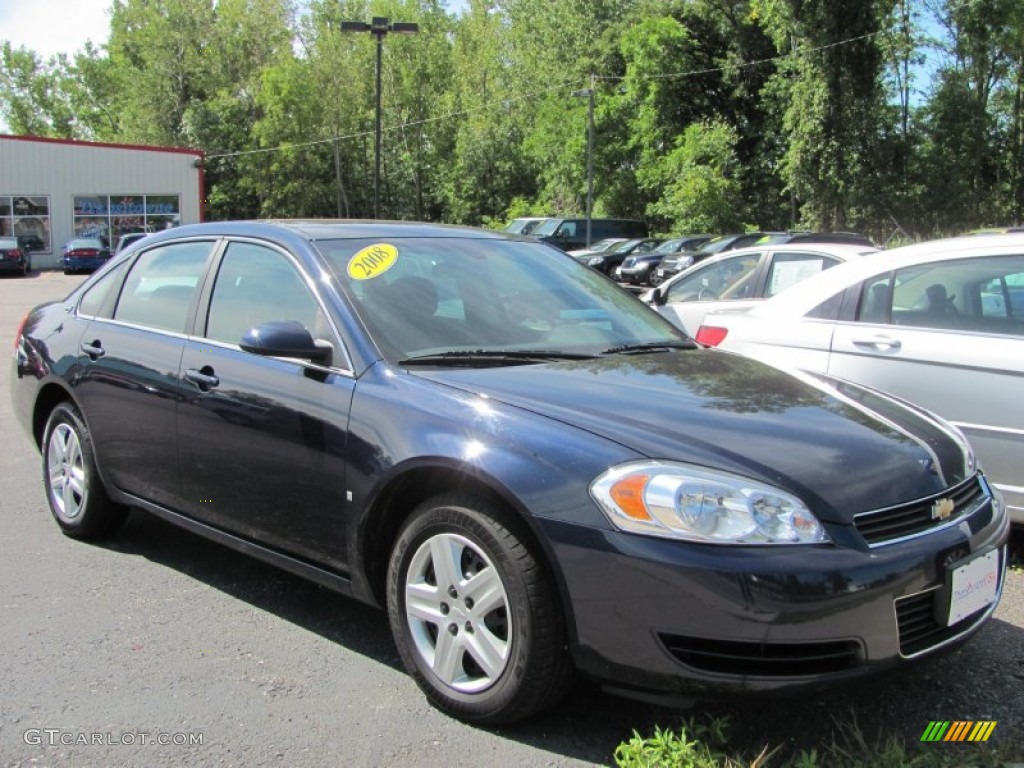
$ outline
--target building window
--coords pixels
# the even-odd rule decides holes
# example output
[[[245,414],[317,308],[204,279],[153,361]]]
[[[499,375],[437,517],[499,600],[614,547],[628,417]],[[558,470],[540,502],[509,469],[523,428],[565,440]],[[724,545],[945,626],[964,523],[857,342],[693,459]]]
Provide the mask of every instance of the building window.
[[[112,244],[123,234],[138,232],[154,232],[180,224],[180,199],[178,195],[144,195],[118,194],[107,195],[75,196],[74,201],[74,232],[76,237],[100,237]]]
[[[35,253],[51,253],[50,220],[50,209],[49,198],[44,196],[22,196],[14,195],[8,196],[0,195],[0,236],[16,236]]]

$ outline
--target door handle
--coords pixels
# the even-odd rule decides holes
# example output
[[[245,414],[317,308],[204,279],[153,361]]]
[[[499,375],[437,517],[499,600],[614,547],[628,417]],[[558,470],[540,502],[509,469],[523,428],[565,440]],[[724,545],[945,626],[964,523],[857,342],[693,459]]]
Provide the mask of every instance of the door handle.
[[[881,352],[890,351],[896,351],[900,349],[902,345],[900,340],[884,336],[876,336],[869,339],[853,339],[852,342],[856,347],[866,348]]]
[[[96,339],[89,343],[83,342],[80,346],[81,351],[85,353],[92,361],[94,361],[105,355],[105,351],[100,340]]]
[[[219,385],[219,378],[214,373],[214,369],[210,366],[204,366],[200,369],[187,369],[186,374],[186,379],[196,384],[201,391],[206,391]]]

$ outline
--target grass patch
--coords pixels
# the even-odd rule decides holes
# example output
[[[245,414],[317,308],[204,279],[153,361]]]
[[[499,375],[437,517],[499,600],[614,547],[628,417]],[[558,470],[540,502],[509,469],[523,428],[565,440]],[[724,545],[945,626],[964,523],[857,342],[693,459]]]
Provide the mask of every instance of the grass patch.
[[[645,737],[634,731],[633,737],[617,747],[614,754],[615,764],[621,768],[962,768],[1010,768],[1024,765],[1024,746],[1015,744],[956,744],[907,742],[903,739],[888,737],[879,743],[870,743],[853,721],[836,724],[841,737],[822,747],[785,754],[782,745],[767,745],[756,755],[745,755],[730,749],[727,736],[728,722],[723,718],[716,718],[704,723],[689,718],[676,730],[656,728],[653,735]]]

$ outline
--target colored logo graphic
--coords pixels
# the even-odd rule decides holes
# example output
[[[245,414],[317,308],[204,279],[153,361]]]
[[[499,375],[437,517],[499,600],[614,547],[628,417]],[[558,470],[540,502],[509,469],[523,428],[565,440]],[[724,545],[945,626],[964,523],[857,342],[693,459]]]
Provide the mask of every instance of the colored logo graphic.
[[[921,737],[920,742],[936,742],[940,741],[951,742],[987,742],[997,725],[997,721],[931,721]]]

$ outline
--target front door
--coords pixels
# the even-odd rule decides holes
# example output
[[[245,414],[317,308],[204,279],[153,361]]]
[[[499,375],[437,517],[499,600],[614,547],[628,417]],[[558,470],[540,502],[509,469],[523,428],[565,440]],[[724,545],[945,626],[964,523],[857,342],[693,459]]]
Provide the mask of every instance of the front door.
[[[355,380],[340,365],[342,350],[323,309],[293,259],[283,251],[264,244],[237,241],[229,243],[217,270],[205,322],[197,323],[197,334],[185,344],[181,368],[184,396],[179,417],[179,450],[187,514],[240,536],[339,569],[344,569],[345,460],[348,417]],[[241,350],[239,342],[246,330],[269,320],[297,320],[335,348],[333,367],[316,366],[306,361],[258,356]]]

